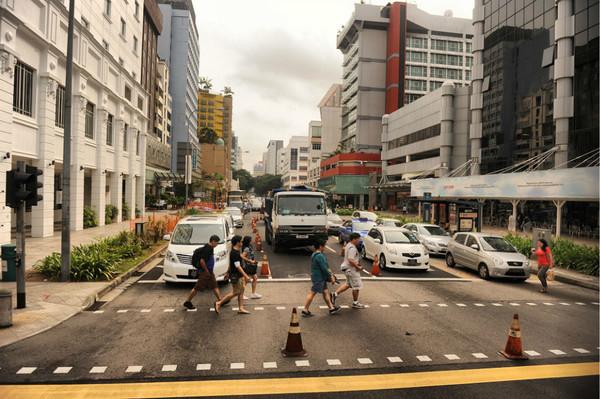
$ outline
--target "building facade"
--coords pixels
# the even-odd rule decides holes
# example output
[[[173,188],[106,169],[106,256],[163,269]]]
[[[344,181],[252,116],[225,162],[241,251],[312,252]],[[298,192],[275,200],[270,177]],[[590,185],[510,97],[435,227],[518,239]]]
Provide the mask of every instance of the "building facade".
[[[258,161],[260,162],[255,163],[253,169],[252,175],[255,177],[259,177],[264,175],[265,174],[265,170],[264,165],[262,161]]]
[[[196,19],[193,5],[191,0],[158,0],[159,6],[163,16],[163,31],[158,40],[158,55],[167,62],[170,72],[170,92],[172,99],[172,124],[171,145],[172,149],[171,170],[179,174],[185,174],[185,156],[191,154],[193,177],[201,179],[201,151],[197,134],[198,92],[199,82],[199,38],[196,26]]]
[[[320,121],[311,121],[308,128],[309,144],[310,144],[309,151],[309,158],[308,175],[307,184],[314,187],[317,187],[320,174],[320,165],[322,150],[321,152],[322,140],[322,125]]]
[[[68,200],[70,204],[72,229],[81,230],[84,226],[84,207],[94,209],[99,225],[105,225],[105,205],[113,205],[119,210],[116,222],[134,217],[136,208],[143,214],[147,123],[147,94],[140,83],[142,22],[143,10],[138,2],[109,2],[85,0],[77,1],[75,10],[73,87],[71,120],[72,134],[71,166],[62,165],[63,151],[65,84],[68,9],[61,1],[22,1],[0,2],[0,30],[2,37],[0,84],[2,88],[0,140],[3,144],[3,154],[0,158],[0,186],[5,188],[7,171],[15,167],[18,160],[42,169],[43,200],[26,214],[26,225],[30,226],[32,237],[52,236],[61,219],[63,202]],[[0,243],[11,242],[11,231],[16,219],[12,209],[5,206],[5,195],[0,195]],[[65,167],[70,167],[71,195],[68,199],[62,196],[62,174]]]
[[[334,153],[338,147],[341,138],[342,120],[342,106],[341,102],[342,88],[342,84],[333,84],[318,104],[321,118],[321,156],[327,157]]]
[[[281,175],[281,164],[280,151],[283,147],[283,140],[270,140],[267,147],[267,151],[265,169],[266,174],[277,175]]]
[[[162,29],[162,14],[156,0],[143,0],[143,26],[142,39],[140,44],[141,48],[142,61],[141,66],[141,73],[140,77],[142,86],[148,93],[147,109],[149,122],[149,127],[154,127],[155,119],[155,105],[157,70],[158,57],[157,52],[157,47],[158,37],[161,33]],[[139,7],[139,0],[136,0],[136,7]],[[150,134],[154,133],[154,129],[150,129]]]
[[[288,188],[295,185],[303,184],[307,184],[310,150],[310,142],[308,136],[291,136],[287,145],[281,152],[282,158],[282,181],[283,187]]]

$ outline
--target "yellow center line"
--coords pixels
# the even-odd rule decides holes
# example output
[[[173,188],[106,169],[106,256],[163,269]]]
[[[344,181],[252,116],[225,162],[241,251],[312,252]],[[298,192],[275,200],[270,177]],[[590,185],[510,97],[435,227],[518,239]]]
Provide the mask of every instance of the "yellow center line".
[[[128,383],[27,385],[0,385],[0,398],[5,399],[32,399],[43,398],[48,399],[61,398],[79,399],[102,398],[118,398],[201,397],[279,394],[298,394],[336,392],[386,390],[515,381],[591,376],[600,374],[600,363],[596,362],[488,368],[363,375],[356,375],[321,377],[277,378],[253,379]]]

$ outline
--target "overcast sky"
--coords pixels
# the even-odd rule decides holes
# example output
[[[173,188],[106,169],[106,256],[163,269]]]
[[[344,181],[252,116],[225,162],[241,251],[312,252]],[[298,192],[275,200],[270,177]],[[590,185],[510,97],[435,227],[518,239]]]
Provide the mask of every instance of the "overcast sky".
[[[233,127],[243,151],[250,151],[243,156],[244,168],[251,171],[255,162],[260,161],[270,139],[281,139],[285,141],[292,135],[307,135],[309,121],[320,119],[317,105],[332,83],[341,83],[342,65],[342,55],[336,48],[336,31],[350,19],[355,0],[193,0],[195,9],[200,41],[200,75],[212,79],[214,91],[219,91],[225,86],[231,86],[234,92]],[[468,18],[472,15],[473,0],[412,0],[422,9],[430,13],[441,15],[448,9],[452,9],[454,16]],[[365,3],[384,5],[387,1],[373,0]]]

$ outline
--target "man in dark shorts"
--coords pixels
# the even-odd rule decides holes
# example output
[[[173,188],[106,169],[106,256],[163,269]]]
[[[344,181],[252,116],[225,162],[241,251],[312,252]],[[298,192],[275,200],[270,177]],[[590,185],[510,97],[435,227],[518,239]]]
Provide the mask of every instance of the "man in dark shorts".
[[[214,258],[214,248],[220,243],[220,238],[216,235],[212,235],[210,238],[208,243],[194,251],[192,258],[192,266],[198,269],[198,279],[195,286],[191,291],[187,299],[183,305],[188,309],[192,310],[196,308],[191,302],[199,290],[212,289],[218,301],[221,299],[221,296],[213,270],[215,261]]]
[[[311,280],[312,284],[311,291],[308,293],[304,307],[301,313],[303,317],[310,317],[314,314],[310,312],[309,308],[314,298],[317,294],[322,294],[331,315],[335,314],[339,312],[341,308],[332,304],[327,286],[327,282],[335,282],[335,277],[329,268],[326,257],[323,252],[325,247],[325,241],[320,241],[314,244],[315,250],[311,257]]]
[[[232,291],[224,296],[223,299],[216,301],[214,306],[216,314],[219,314],[221,306],[237,296],[238,300],[238,314],[247,314],[251,313],[244,308],[244,291],[246,283],[249,281],[249,277],[243,268],[243,261],[240,254],[242,243],[242,237],[235,235],[231,240],[232,249],[230,255],[230,263],[228,271],[230,283],[232,287]]]

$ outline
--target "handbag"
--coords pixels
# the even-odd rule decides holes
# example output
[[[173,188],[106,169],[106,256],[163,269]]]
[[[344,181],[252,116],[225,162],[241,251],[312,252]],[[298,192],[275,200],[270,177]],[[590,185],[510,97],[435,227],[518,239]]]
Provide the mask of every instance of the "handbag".
[[[547,280],[549,281],[553,281],[555,280],[555,276],[554,271],[552,268],[550,268],[547,273]]]

